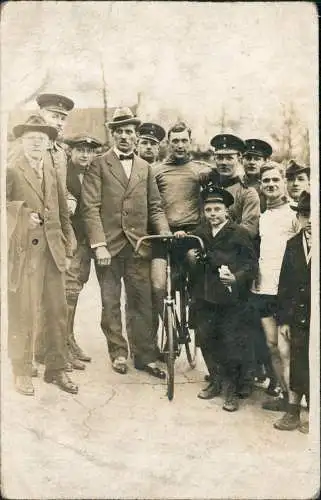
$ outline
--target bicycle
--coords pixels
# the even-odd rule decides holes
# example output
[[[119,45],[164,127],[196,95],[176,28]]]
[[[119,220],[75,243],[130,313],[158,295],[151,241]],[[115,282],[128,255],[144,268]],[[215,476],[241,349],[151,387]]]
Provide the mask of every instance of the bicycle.
[[[162,329],[160,345],[160,353],[165,355],[164,356],[167,367],[167,396],[170,401],[174,398],[174,367],[175,361],[180,355],[183,344],[184,345],[187,359],[191,368],[195,368],[196,364],[196,355],[197,349],[194,331],[192,334],[189,322],[189,313],[190,299],[188,291],[189,280],[187,271],[179,274],[179,286],[174,288],[172,277],[173,268],[171,250],[174,242],[179,240],[172,235],[165,236],[159,235],[141,236],[136,245],[135,252],[137,252],[144,241],[153,241],[158,240],[166,244],[166,294],[164,301],[162,320]],[[202,239],[197,236],[191,235],[186,235],[182,240],[189,241],[193,240],[197,242],[203,254],[205,254],[204,245]],[[176,294],[177,291],[179,295],[179,305],[177,305]]]

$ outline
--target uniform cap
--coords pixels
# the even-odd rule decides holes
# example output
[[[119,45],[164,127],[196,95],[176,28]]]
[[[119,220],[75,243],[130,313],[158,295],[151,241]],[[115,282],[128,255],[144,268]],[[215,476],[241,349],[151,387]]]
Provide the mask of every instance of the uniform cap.
[[[231,134],[220,134],[213,137],[210,142],[211,146],[214,148],[215,152],[222,151],[234,151],[242,153],[245,151],[246,147],[243,141],[238,137]]]
[[[211,186],[207,186],[202,190],[201,195],[203,202],[204,203],[209,202],[213,202],[222,203],[227,207],[231,206],[234,202],[234,198],[232,194],[228,191],[225,189],[221,188],[217,186],[209,185]]]
[[[108,126],[110,129],[114,129],[122,125],[133,124],[137,126],[141,124],[141,121],[136,117],[135,116],[132,111],[129,107],[119,107],[121,108],[116,108],[111,122],[108,122]]]
[[[164,138],[166,134],[165,130],[160,125],[153,123],[149,123],[145,122],[147,123],[142,123],[138,129],[138,134],[140,138],[143,138],[150,139],[158,143],[162,141]]]
[[[63,141],[71,147],[74,147],[80,145],[85,145],[94,149],[102,146],[102,143],[97,139],[91,136],[87,135],[79,135],[68,138],[67,138]]]
[[[246,149],[244,155],[245,156],[248,154],[260,156],[264,158],[267,158],[271,156],[273,151],[271,145],[264,141],[259,139],[248,139],[244,141],[245,143]]]
[[[40,94],[36,99],[37,102],[40,108],[45,108],[51,111],[58,112],[65,115],[68,115],[68,112],[74,108],[74,102],[70,99],[62,95],[54,94]]]
[[[56,128],[52,126],[48,125],[42,117],[38,115],[31,115],[24,124],[20,124],[16,125],[13,129],[13,133],[16,139],[17,138],[21,137],[24,133],[32,131],[39,131],[47,134],[50,139],[55,140],[58,134],[58,132]]]
[[[309,176],[310,172],[310,167],[302,165],[299,165],[296,161],[292,160],[291,159],[288,165],[287,164],[286,173],[286,177],[287,179],[297,175],[297,174],[306,172]]]

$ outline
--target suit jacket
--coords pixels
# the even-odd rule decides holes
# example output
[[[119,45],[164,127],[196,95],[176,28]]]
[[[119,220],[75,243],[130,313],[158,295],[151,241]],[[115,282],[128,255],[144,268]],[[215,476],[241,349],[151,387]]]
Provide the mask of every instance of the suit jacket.
[[[231,304],[247,298],[251,283],[255,276],[257,271],[257,259],[250,236],[246,230],[234,223],[229,222],[213,237],[210,225],[207,221],[203,221],[191,234],[197,235],[203,240],[206,251],[206,257],[205,262],[200,261],[192,275],[193,290],[193,294],[195,298],[218,304]],[[222,265],[227,265],[236,278],[236,282],[232,286],[231,292],[220,282],[218,268]]]
[[[80,202],[82,185],[76,170],[70,160],[67,167],[67,188],[68,192],[72,195],[77,203],[76,209],[74,214],[70,216],[70,218],[74,232],[76,238],[79,243],[83,243],[87,241],[87,236],[84,223],[83,216],[80,209]]]
[[[127,178],[121,163],[111,148],[106,154],[94,160],[90,168],[85,174],[82,186],[81,203],[81,208],[90,244],[105,243],[112,256],[117,255],[128,242],[134,247],[139,238],[147,234],[148,223],[154,234],[170,230],[163,210],[156,182],[150,166],[147,162],[135,155],[130,178]],[[149,253],[147,245],[141,247],[141,255],[146,257]]]
[[[288,240],[283,259],[280,275],[278,290],[278,307],[277,318],[279,324],[286,324],[303,328],[309,328],[310,320],[311,296],[311,260],[307,263],[304,251],[303,242],[303,231],[301,230],[298,234]]]
[[[72,228],[70,223],[64,189],[59,175],[53,166],[49,155],[47,154],[44,159],[44,178],[42,187],[40,181],[25,156],[21,154],[16,159],[13,165],[7,171],[7,204],[9,208],[11,202],[23,201],[24,205],[23,210],[29,212],[36,212],[40,214],[43,220],[43,228],[45,237],[50,251],[59,271],[65,271],[65,260],[66,256],[72,257],[72,241],[73,235]]]

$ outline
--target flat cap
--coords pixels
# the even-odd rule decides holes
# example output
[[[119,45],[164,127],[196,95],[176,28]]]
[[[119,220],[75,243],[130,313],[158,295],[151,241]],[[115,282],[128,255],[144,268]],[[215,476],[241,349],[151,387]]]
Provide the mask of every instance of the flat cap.
[[[67,138],[63,141],[71,147],[74,147],[80,145],[85,145],[94,149],[102,146],[102,143],[97,139],[91,136],[87,135],[79,135],[68,138]]]
[[[31,115],[24,124],[20,124],[16,125],[13,129],[13,134],[15,138],[21,137],[24,133],[28,132],[32,132],[36,131],[45,133],[50,139],[55,140],[58,134],[58,132],[56,128],[52,126],[48,125],[42,117],[38,115]]]
[[[75,103],[71,99],[66,97],[62,95],[54,94],[41,94],[37,96],[36,100],[40,108],[45,108],[51,111],[58,112],[62,114],[67,115],[69,111],[73,109]]]
[[[153,123],[145,122],[140,125],[137,132],[138,132],[139,137],[142,138],[150,139],[158,143],[162,141],[164,138],[166,134],[165,130],[160,125]]]
[[[305,173],[310,174],[310,167],[298,164],[295,160],[290,160],[286,168],[286,172],[285,174],[287,179],[288,179],[295,176],[300,173]]]
[[[262,140],[258,139],[248,139],[244,141],[245,143],[246,149],[244,153],[244,157],[248,154],[260,156],[264,158],[267,158],[271,156],[273,151],[271,145],[268,143]]]
[[[222,203],[227,207],[231,206],[234,202],[234,198],[232,194],[228,191],[227,190],[214,185],[209,185],[204,188],[201,193],[201,196],[203,203],[209,202],[213,202]]]
[[[211,146],[214,148],[215,152],[222,151],[234,151],[242,153],[245,151],[246,147],[243,141],[238,137],[231,134],[220,134],[213,137],[210,142]]]

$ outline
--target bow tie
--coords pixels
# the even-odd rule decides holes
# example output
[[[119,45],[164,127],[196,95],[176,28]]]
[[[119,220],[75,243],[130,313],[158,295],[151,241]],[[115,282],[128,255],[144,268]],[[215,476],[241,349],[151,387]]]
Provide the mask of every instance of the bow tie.
[[[125,155],[121,154],[119,155],[119,159],[120,161],[127,160],[132,160],[134,158],[134,154],[132,152],[131,154]]]

